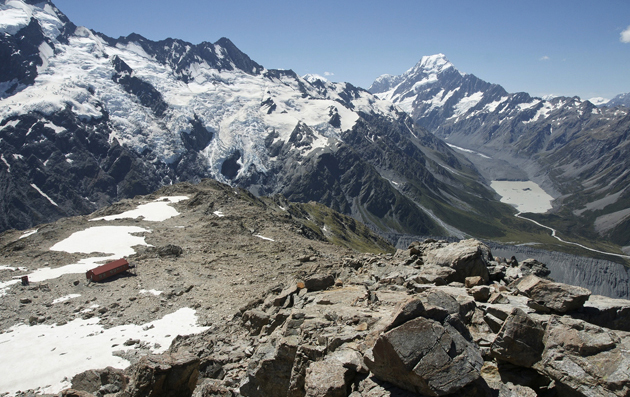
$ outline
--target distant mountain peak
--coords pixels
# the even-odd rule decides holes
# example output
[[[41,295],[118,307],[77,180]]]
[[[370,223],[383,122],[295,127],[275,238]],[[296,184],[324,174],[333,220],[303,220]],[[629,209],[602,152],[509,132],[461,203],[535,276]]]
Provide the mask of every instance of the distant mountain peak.
[[[446,70],[450,68],[454,68],[454,65],[448,60],[444,54],[441,53],[433,55],[427,56],[423,56],[421,59],[409,72],[413,73],[418,72],[423,72],[427,74],[433,74],[431,73],[439,74]]]
[[[409,81],[420,82],[422,86],[424,84],[436,82],[439,76],[443,75],[447,71],[455,73],[463,77],[465,74],[458,71],[442,52],[435,55],[423,56],[416,65],[400,75],[394,75],[384,74],[378,77],[369,88],[368,91],[372,93],[383,93],[391,90],[395,88],[401,83],[405,81]]]
[[[328,79],[320,75],[316,74],[305,74],[302,78],[310,83],[313,83],[319,81],[326,83],[330,82],[329,81]]]

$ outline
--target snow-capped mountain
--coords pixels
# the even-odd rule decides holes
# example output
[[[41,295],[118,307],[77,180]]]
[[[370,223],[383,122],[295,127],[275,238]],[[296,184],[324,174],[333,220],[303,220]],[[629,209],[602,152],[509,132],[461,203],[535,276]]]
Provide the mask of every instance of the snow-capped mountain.
[[[630,225],[630,180],[626,171],[630,165],[627,154],[629,147],[630,110],[622,107],[596,107],[593,103],[574,97],[535,98],[526,93],[507,93],[501,86],[486,82],[470,74],[461,73],[441,54],[424,57],[412,68],[400,76],[385,75],[378,78],[368,90],[377,96],[393,102],[410,114],[415,121],[452,145],[477,153],[468,156],[488,179],[532,179],[540,184],[562,202],[562,219],[573,218],[572,222],[565,222],[562,231],[568,234],[580,234],[589,238],[604,236],[622,245],[630,245],[630,238],[625,231]],[[547,219],[559,227],[558,216]]]
[[[117,199],[151,192],[162,185],[208,177],[261,194],[281,193],[296,201],[319,201],[365,222],[382,232],[422,234],[452,234],[477,233],[487,236],[501,234],[487,213],[510,215],[509,209],[496,201],[492,192],[479,183],[480,176],[467,160],[422,128],[389,102],[347,83],[334,83],[317,76],[300,77],[290,70],[269,70],[256,63],[225,37],[214,43],[193,44],[174,39],[153,42],[135,34],[115,39],[72,24],[50,1],[9,1],[0,4],[0,53],[4,61],[0,75],[0,152],[1,228],[23,228],[67,215],[85,214]]]
[[[625,94],[620,94],[616,96],[610,100],[605,103],[604,105],[608,107],[624,106],[625,107],[630,108],[630,93],[623,93]]]

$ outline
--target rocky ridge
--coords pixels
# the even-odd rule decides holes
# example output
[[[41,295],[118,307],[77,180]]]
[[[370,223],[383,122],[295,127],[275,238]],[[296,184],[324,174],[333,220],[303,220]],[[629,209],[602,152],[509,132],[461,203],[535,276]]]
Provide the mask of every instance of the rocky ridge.
[[[152,222],[151,232],[143,234],[154,247],[139,248],[129,259],[138,265],[136,275],[121,276],[102,284],[87,284],[74,274],[25,287],[13,285],[3,298],[1,331],[7,333],[15,322],[31,323],[31,327],[95,316],[108,328],[123,324],[143,324],[183,307],[196,308],[200,322],[209,328],[200,334],[176,337],[165,353],[155,356],[153,347],[141,341],[128,340],[129,349],[117,352],[132,364],[126,369],[95,369],[76,375],[62,395],[94,396],[184,395],[207,396],[350,396],[455,395],[486,396],[536,395],[621,396],[629,393],[628,355],[630,302],[593,295],[588,290],[548,280],[549,270],[541,262],[493,257],[488,247],[477,240],[414,242],[408,249],[387,253],[363,254],[325,242],[324,224],[298,215],[304,211],[287,211],[289,203],[280,199],[259,199],[244,191],[210,181],[197,185],[180,185],[106,209],[90,217],[68,218],[40,228],[37,232],[19,240],[17,231],[2,234],[2,261],[22,266],[76,260],[80,255],[48,251],[48,247],[61,238],[88,225],[88,219],[119,213],[160,195],[185,195],[190,198],[173,205],[181,214],[162,222]],[[380,242],[366,231],[353,238],[378,249]],[[82,297],[51,305],[52,298],[78,291]],[[122,219],[108,222],[146,225],[146,219]],[[161,295],[139,294],[141,289],[163,290]],[[347,236],[358,228],[347,217]],[[99,308],[87,312],[83,309],[95,303]]]

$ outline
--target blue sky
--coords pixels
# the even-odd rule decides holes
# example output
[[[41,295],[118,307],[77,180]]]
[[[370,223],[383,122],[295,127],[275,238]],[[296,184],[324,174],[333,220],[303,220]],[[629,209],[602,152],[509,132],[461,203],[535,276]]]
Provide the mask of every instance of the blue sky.
[[[545,1],[423,0],[358,1],[328,0],[309,1],[179,0],[52,0],[75,23],[115,37],[135,32],[155,41],[171,37],[197,43],[227,37],[254,60],[267,68],[294,69],[298,74],[317,73],[335,81],[346,81],[366,89],[380,74],[400,74],[411,67],[424,55],[443,53],[459,70],[503,86],[510,92],[524,91],[537,96],[552,94],[589,98],[599,96],[609,98],[630,90],[630,0],[549,0]]]

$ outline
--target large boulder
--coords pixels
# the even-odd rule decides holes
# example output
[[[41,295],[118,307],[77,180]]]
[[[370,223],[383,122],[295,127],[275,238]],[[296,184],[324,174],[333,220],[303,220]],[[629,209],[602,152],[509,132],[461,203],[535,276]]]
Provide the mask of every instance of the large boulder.
[[[545,330],[543,326],[534,320],[520,309],[514,309],[511,314],[504,322],[491,347],[491,352],[494,357],[522,367],[530,367],[540,360],[544,347],[543,342],[543,338]]]
[[[563,314],[581,308],[591,295],[591,291],[585,288],[545,280],[533,275],[529,275],[514,282],[512,285],[517,288],[519,292],[529,298],[528,305],[537,311],[545,313],[556,313]]]
[[[91,370],[85,371],[74,376],[71,381],[72,389],[94,393],[105,390],[113,390],[118,391],[126,387],[128,380],[124,374],[124,370],[111,367],[106,367],[108,368],[97,370]]]
[[[519,269],[523,277],[532,274],[538,277],[542,278],[546,278],[550,275],[551,271],[544,263],[542,263],[535,259],[526,259],[520,263]]]
[[[142,357],[137,363],[128,368],[125,372],[129,376],[130,380],[128,387],[119,395],[122,397],[139,397],[143,396],[160,397],[182,397],[191,396],[195,388],[198,379],[200,359],[193,355],[185,353],[173,354],[151,355]]]
[[[432,396],[440,396],[454,393],[479,378],[483,361],[479,349],[459,332],[449,321],[453,317],[449,316],[444,323],[421,317],[410,320],[380,335],[373,348],[366,352],[365,362],[370,370],[377,378],[391,383],[401,388],[417,393]]]
[[[334,285],[335,279],[333,275],[329,274],[316,274],[312,275],[304,280],[305,287],[310,291],[317,291],[324,290]]]
[[[630,318],[630,301],[623,299],[615,299],[599,295],[592,295],[580,310],[571,314],[572,318],[577,318],[602,327],[629,332],[630,332],[630,321],[627,320]]]
[[[344,397],[348,395],[349,388],[357,373],[362,372],[367,372],[363,362],[362,356],[356,351],[347,349],[343,349],[335,352],[322,361],[311,362],[306,372],[305,383],[306,397]]]
[[[533,366],[536,370],[552,379],[560,386],[580,395],[587,396],[614,396],[618,397],[630,395],[630,335],[622,332],[616,332],[574,319],[553,315],[549,320],[543,340],[545,347],[541,360]]]
[[[489,280],[488,265],[492,258],[489,247],[479,241],[473,239],[470,239],[446,245],[439,248],[424,251],[424,255],[423,260],[426,268],[440,267],[449,269],[453,271],[445,275],[447,284],[454,281],[464,283],[467,277],[480,276],[486,284]]]
[[[240,391],[242,395],[254,397],[275,396],[287,395],[291,381],[291,376],[295,358],[298,349],[299,339],[297,336],[291,336],[275,341],[271,341],[260,346],[252,357],[250,361],[246,377],[240,385]]]

